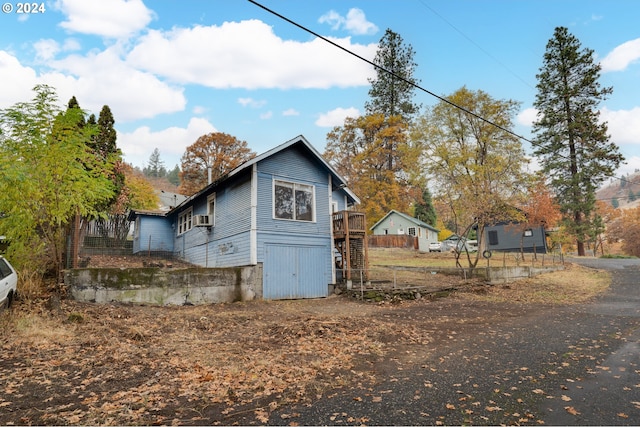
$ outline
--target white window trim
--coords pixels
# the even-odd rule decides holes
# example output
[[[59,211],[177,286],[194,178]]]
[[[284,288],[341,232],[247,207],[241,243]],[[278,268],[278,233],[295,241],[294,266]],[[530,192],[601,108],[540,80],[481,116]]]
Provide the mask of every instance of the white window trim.
[[[289,181],[282,179],[278,179],[274,178],[272,181],[272,218],[276,220],[287,221],[292,221],[306,223],[315,223],[316,221],[317,206],[316,201],[316,185],[299,182]],[[276,190],[275,192],[276,183],[281,183],[291,185],[293,186],[294,194],[294,204],[295,202],[295,189],[296,185],[311,187],[312,195],[313,212],[312,213],[312,220],[309,221],[305,220],[299,220],[295,218],[290,219],[286,218],[278,218],[276,215],[275,206]],[[295,205],[292,210],[295,217]]]
[[[215,212],[217,205],[216,193],[213,193],[207,197],[207,215],[209,215],[211,219],[211,225],[215,227]],[[210,210],[211,202],[213,200],[214,207],[213,211]]]
[[[193,208],[191,207],[186,210],[182,212],[178,215],[177,228],[177,235],[179,236],[189,231],[193,228]],[[184,223],[184,228],[181,223],[182,218],[185,218]]]

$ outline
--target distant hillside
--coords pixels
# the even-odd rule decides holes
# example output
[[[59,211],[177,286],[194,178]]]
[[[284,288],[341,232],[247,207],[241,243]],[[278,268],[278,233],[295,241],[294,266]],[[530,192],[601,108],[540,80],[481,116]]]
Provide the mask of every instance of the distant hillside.
[[[168,180],[166,177],[159,178],[153,177],[144,177],[150,183],[153,188],[157,190],[161,190],[165,192],[174,193],[178,193],[179,195],[178,187],[170,182]]]
[[[596,192],[597,199],[607,202],[614,206],[617,200],[618,207],[622,209],[634,208],[640,206],[640,170],[631,174],[629,174],[618,179],[613,179],[606,185]]]

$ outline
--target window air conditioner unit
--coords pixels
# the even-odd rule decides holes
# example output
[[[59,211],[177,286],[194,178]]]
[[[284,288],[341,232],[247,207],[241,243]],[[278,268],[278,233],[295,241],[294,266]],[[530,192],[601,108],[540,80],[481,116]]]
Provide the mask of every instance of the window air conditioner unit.
[[[212,225],[212,219],[211,215],[195,215],[193,219],[194,221],[194,226],[199,227],[211,227]]]

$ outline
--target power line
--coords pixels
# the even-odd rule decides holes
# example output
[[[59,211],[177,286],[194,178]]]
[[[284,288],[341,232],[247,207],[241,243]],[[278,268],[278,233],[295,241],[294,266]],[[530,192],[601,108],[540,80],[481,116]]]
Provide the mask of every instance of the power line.
[[[303,30],[353,56],[371,65],[376,68],[381,70],[406,83],[458,109],[511,135],[535,145],[535,143],[527,138],[501,126],[465,108],[454,103],[403,77],[398,75],[392,71],[381,66],[332,41],[308,28],[280,14],[253,0],[247,0],[251,3],[289,23]]]
[[[336,43],[308,28],[261,4],[254,0],[247,0],[251,3],[281,19],[316,37],[353,56],[369,64],[375,68],[381,70],[421,91],[425,92],[441,101],[454,107],[517,138],[525,141],[529,143],[534,147],[539,147],[539,144],[527,138],[485,118],[465,108],[454,103],[443,97],[438,95],[431,91],[379,65]],[[553,155],[567,159],[568,157],[559,153],[554,153]],[[612,178],[621,180],[623,179],[613,175]],[[436,12],[430,9],[439,16]]]
[[[452,23],[445,18],[430,6],[423,0],[418,0],[421,4],[444,22],[486,55],[497,63],[525,85],[532,89],[536,89],[507,66],[499,60],[468,36],[464,32],[458,28]]]

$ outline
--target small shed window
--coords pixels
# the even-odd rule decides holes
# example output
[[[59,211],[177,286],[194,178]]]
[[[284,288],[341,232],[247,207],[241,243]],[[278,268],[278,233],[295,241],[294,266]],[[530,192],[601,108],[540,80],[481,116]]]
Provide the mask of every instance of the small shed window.
[[[281,181],[274,181],[274,217],[278,219],[285,219],[301,221],[314,221],[315,206],[314,186]]]
[[[189,209],[179,214],[178,219],[178,236],[192,229],[192,221],[193,211],[191,207]]]
[[[412,236],[416,236],[416,228],[414,227],[409,227],[408,230],[408,234]]]
[[[498,234],[497,230],[489,230],[488,233],[489,245],[498,245]]]
[[[525,230],[524,231],[524,237],[531,237],[533,236],[533,232],[532,229],[527,229]]]

